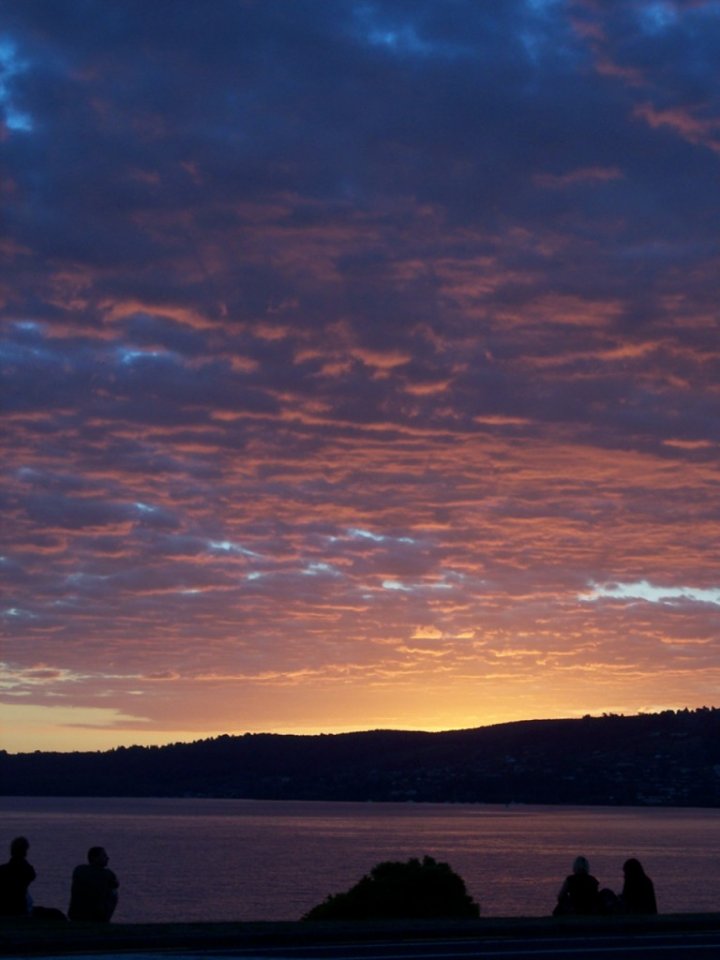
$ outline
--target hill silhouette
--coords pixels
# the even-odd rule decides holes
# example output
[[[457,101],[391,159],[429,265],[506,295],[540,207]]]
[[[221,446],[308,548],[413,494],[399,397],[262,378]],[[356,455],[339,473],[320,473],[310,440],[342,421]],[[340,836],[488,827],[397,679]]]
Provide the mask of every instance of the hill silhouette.
[[[73,796],[158,796],[228,797],[270,799],[581,804],[720,806],[720,708],[706,708],[633,716],[609,715],[576,719],[524,721],[442,733],[384,731],[306,736],[267,734],[226,735],[190,743],[177,743],[161,747],[122,747],[104,752],[0,754],[0,792],[4,795]]]

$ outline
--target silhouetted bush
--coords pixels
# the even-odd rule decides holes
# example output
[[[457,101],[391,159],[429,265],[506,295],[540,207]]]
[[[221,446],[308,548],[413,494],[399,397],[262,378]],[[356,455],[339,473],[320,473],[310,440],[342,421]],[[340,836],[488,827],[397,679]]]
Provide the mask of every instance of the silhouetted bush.
[[[415,858],[405,862],[386,861],[378,864],[356,884],[346,892],[332,895],[305,915],[302,920],[420,919],[425,918],[477,918],[480,914],[480,908],[467,893],[464,881],[447,863],[440,863],[427,856],[421,861]]]

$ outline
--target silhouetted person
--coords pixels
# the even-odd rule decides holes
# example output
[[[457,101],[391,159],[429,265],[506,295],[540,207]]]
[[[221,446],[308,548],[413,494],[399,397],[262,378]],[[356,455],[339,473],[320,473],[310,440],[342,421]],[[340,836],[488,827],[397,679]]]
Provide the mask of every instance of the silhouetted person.
[[[558,895],[558,903],[553,912],[553,916],[593,914],[599,912],[598,885],[597,879],[590,874],[588,860],[583,856],[578,856],[575,860],[573,866],[573,873],[566,878]]]
[[[26,859],[29,848],[29,841],[24,837],[16,837],[10,844],[10,859],[0,866],[0,916],[26,916],[31,913],[32,903],[27,887],[36,879],[36,871]]]
[[[77,866],[73,871],[70,904],[68,914],[70,920],[109,922],[117,904],[119,883],[115,874],[107,866],[109,858],[104,848],[97,846],[89,849],[87,857],[88,863]]]
[[[646,874],[639,860],[630,857],[623,865],[624,879],[624,884],[621,896],[621,904],[623,912],[635,914],[658,914],[654,886],[651,879]]]

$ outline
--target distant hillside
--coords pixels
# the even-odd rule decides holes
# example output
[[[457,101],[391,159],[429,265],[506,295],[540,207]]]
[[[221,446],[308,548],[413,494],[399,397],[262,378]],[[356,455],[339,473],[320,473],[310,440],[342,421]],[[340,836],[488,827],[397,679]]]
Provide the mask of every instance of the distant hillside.
[[[0,792],[4,795],[87,796],[179,796],[322,800],[537,803],[720,806],[720,708],[645,715],[519,722],[475,729],[438,733],[386,731],[314,736],[251,734],[157,747],[118,748],[107,752],[0,754]]]

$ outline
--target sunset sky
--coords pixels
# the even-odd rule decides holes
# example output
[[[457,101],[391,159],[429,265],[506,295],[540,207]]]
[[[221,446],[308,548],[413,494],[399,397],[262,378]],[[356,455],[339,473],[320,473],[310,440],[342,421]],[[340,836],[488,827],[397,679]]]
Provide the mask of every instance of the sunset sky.
[[[720,701],[720,3],[715,0],[29,0],[0,0],[2,489],[1,506],[2,746],[9,750],[94,749],[255,731],[326,732],[376,728],[449,729],[520,719],[717,705]]]

